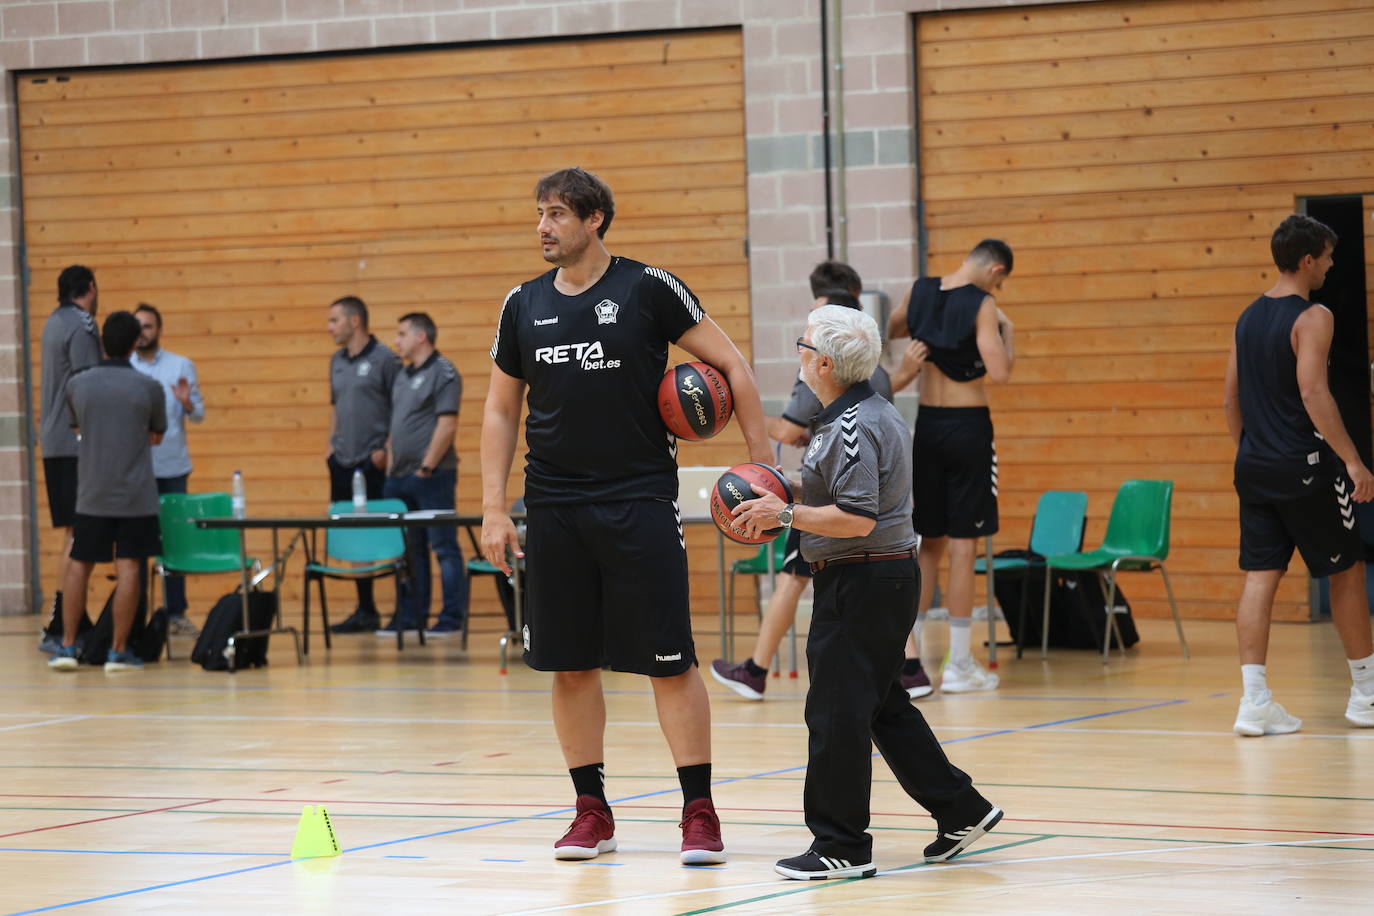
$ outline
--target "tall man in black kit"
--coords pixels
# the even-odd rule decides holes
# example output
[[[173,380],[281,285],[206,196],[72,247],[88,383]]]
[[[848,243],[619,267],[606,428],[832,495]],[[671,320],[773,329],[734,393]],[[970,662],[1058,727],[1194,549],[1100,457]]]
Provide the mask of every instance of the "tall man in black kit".
[[[598,177],[575,167],[548,174],[536,186],[539,237],[544,259],[556,268],[510,291],[504,303],[491,353],[494,362],[482,425],[483,550],[487,560],[510,574],[507,551],[523,556],[508,509],[507,481],[515,451],[521,402],[528,387],[526,488],[528,589],[525,658],[537,670],[553,671],[553,718],[577,796],[575,820],[554,849],[556,859],[586,859],[615,849],[614,822],[604,789],[605,708],[601,667],[650,676],[661,726],[673,754],[684,796],[682,863],[713,864],[726,859],[710,791],[710,721],[708,695],[700,675],[691,632],[686,553],[677,505],[676,443],[659,416],[655,397],[673,342],[726,375],[752,461],[769,462],[771,455],[757,389],[749,365],[680,279],[665,270],[608,253],[602,240],[616,213],[611,191]]]
[[[1273,699],[1265,678],[1269,627],[1274,596],[1296,546],[1313,576],[1330,578],[1332,619],[1343,645],[1353,681],[1345,715],[1351,726],[1374,727],[1374,660],[1361,538],[1356,528],[1353,503],[1374,498],[1374,477],[1359,457],[1327,386],[1328,360],[1335,321],[1329,309],[1310,300],[1312,290],[1322,287],[1337,239],[1332,229],[1309,217],[1294,215],[1284,220],[1271,236],[1271,253],[1280,273],[1277,283],[1243,312],[1237,323],[1226,375],[1224,406],[1229,430],[1238,447],[1234,481],[1240,503],[1240,565],[1247,575],[1236,614],[1243,693],[1233,731],[1249,737],[1296,732],[1302,723]]]

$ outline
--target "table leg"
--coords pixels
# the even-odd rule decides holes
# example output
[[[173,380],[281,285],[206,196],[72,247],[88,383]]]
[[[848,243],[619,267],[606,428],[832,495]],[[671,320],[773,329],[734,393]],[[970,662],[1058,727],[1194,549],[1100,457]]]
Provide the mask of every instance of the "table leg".
[[[997,655],[996,618],[996,602],[994,586],[994,570],[992,537],[988,535],[985,539],[986,584],[987,593],[986,602],[988,629],[988,669],[994,669],[998,668]]]
[[[731,625],[727,640],[726,616],[727,612],[725,582],[724,535],[717,528],[717,537],[718,597],[720,612],[721,656],[728,660],[734,658],[733,647],[733,627]]]

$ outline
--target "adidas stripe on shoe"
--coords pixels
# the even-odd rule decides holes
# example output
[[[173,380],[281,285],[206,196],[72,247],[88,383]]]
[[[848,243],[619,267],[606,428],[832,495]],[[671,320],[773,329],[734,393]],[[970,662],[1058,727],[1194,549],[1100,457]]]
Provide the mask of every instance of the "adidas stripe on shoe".
[[[992,829],[1001,821],[1004,811],[994,805],[987,814],[975,824],[951,829],[944,827],[939,828],[936,840],[924,849],[925,862],[941,862],[950,860],[966,849]]]
[[[820,855],[814,850],[809,850],[801,855],[780,860],[774,866],[775,872],[784,877],[795,880],[820,880],[834,878],[868,878],[876,874],[877,868],[870,862],[856,863],[848,859]]]

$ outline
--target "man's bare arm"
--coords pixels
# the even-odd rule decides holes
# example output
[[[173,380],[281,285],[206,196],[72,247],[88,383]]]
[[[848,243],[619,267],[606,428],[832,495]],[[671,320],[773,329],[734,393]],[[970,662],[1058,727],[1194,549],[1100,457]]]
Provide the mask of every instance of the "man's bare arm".
[[[1330,393],[1327,380],[1329,350],[1334,328],[1334,319],[1328,310],[1320,306],[1313,306],[1304,311],[1295,323],[1292,336],[1297,357],[1297,379],[1304,406],[1318,432],[1345,464],[1347,472],[1354,486],[1354,500],[1364,503],[1374,497],[1374,477],[1362,461],[1345,427],[1334,399]]]
[[[1229,355],[1224,384],[1223,407],[1229,432],[1236,446],[1239,447],[1243,428],[1242,416],[1239,403],[1237,358],[1235,344],[1233,339]]]

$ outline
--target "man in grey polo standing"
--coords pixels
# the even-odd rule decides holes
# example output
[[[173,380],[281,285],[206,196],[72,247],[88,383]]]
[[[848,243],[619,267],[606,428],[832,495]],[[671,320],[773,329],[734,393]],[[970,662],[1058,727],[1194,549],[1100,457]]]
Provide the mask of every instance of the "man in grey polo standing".
[[[862,313],[829,304],[811,312],[805,336],[798,340],[802,378],[822,404],[803,463],[799,503],[787,505],[768,492],[736,509],[737,526],[752,535],[780,525],[801,531],[801,551],[814,573],[815,602],[807,649],[810,683],[804,711],[810,740],[803,804],[813,841],[805,853],[776,862],[774,871],[793,880],[870,877],[876,873],[869,834],[872,750],[875,745],[905,791],[937,820],[937,838],[924,849],[927,863],[953,858],[995,826],[1003,816],[946,757],[932,731],[899,682],[904,642],[916,615],[920,584],[915,534],[909,509],[911,442],[903,417],[868,383],[882,348],[876,323]]]
[[[154,306],[142,302],[134,312],[141,330],[131,364],[136,370],[158,382],[164,390],[167,427],[160,444],[152,447],[153,468],[158,493],[187,493],[192,466],[186,441],[185,422],[201,423],[204,419],[205,411],[194,364],[190,359],[162,348],[160,340],[163,324],[162,313]],[[165,605],[168,617],[168,634],[192,637],[198,635],[198,629],[186,616],[187,606],[184,577],[170,574],[166,579]]]
[[[93,272],[83,265],[71,265],[62,271],[58,280],[58,307],[45,322],[41,342],[41,400],[40,441],[43,459],[45,481],[52,526],[64,531],[51,616],[40,642],[39,650],[50,653],[61,644],[63,609],[63,585],[67,574],[78,488],[78,439],[70,425],[64,400],[67,382],[74,373],[94,365],[101,360],[101,346],[94,316],[98,310],[98,291]]]
[[[400,318],[394,346],[406,365],[396,377],[392,389],[388,474],[384,489],[385,497],[403,499],[410,509],[454,510],[457,464],[454,441],[462,387],[461,377],[452,363],[434,348],[438,330],[428,313],[414,312]],[[468,593],[464,562],[453,527],[417,527],[406,530],[411,575],[402,587],[402,606],[388,626],[377,631],[379,636],[394,636],[397,629],[415,630],[426,626],[431,596],[430,549],[439,562],[443,602],[437,623],[426,630],[426,636],[447,636],[464,630],[468,606]]]
[[[64,588],[63,637],[48,663],[55,670],[75,670],[79,663],[76,642],[80,620],[84,616],[88,581],[96,563],[115,562],[117,582],[114,596],[112,644],[105,663],[106,672],[142,669],[143,662],[127,645],[138,604],[146,560],[161,552],[158,497],[149,446],[159,443],[167,425],[162,385],[134,370],[128,362],[141,331],[137,318],[124,310],[108,316],[102,330],[102,342],[109,359],[71,376],[64,397],[70,425],[81,430],[79,459],[82,467],[73,520],[73,540]]]
[[[338,348],[330,360],[331,429],[327,462],[330,478],[330,501],[345,501],[352,498],[352,479],[355,469],[363,473],[367,499],[382,499],[385,478],[386,446],[390,420],[392,387],[401,365],[397,355],[370,333],[367,307],[361,298],[347,295],[330,304],[327,329]],[[375,604],[372,579],[356,579],[357,605],[353,615],[329,628],[335,633],[373,632],[380,626],[380,616]]]

